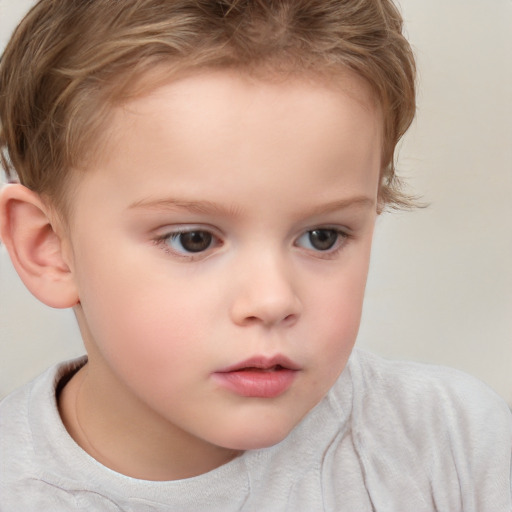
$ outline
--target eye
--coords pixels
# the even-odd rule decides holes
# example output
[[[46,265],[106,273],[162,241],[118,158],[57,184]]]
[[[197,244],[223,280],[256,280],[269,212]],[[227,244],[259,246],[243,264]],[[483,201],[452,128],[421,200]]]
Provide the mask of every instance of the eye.
[[[346,234],[336,229],[330,228],[319,228],[308,231],[298,238],[296,245],[305,249],[324,252],[339,248],[343,241],[347,238]]]
[[[166,235],[163,239],[173,252],[184,254],[191,253],[199,253],[207,250],[213,246],[216,240],[213,234],[204,230],[191,230],[189,231],[185,231],[173,233]]]

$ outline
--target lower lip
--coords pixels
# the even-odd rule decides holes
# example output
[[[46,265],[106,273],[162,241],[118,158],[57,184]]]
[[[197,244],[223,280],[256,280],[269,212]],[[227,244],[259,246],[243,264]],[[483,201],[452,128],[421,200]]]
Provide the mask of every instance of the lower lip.
[[[291,387],[298,371],[287,369],[273,371],[253,370],[236,371],[221,373],[215,373],[214,377],[221,386],[241,396],[259,398],[273,398],[282,394]]]

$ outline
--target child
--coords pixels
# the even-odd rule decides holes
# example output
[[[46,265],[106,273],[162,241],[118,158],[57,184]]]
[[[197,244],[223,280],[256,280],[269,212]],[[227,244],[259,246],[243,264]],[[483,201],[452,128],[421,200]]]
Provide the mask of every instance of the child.
[[[36,298],[53,307],[74,308],[88,357],[59,365],[4,400],[0,407],[0,510],[5,511],[66,510],[213,511],[403,511],[496,512],[512,510],[511,484],[512,416],[500,399],[479,383],[452,370],[386,361],[353,349],[359,323],[375,218],[384,207],[408,205],[394,179],[393,150],[414,116],[414,62],[396,8],[387,0],[168,0],[90,0],[40,0],[23,21],[5,51],[0,70],[3,165],[11,182],[0,195],[1,237],[21,278]]]

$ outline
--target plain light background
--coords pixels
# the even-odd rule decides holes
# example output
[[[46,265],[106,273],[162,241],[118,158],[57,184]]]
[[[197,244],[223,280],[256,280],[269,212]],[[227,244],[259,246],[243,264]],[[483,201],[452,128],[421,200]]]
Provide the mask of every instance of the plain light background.
[[[461,369],[485,381],[512,404],[512,6],[512,0],[400,0],[407,33],[416,53],[419,70],[418,118],[400,148],[398,167],[412,191],[422,196],[431,206],[414,212],[385,214],[379,218],[361,328],[358,344],[388,357],[444,364]],[[0,396],[29,380],[54,362],[81,354],[83,350],[72,312],[53,310],[40,304],[25,289],[13,270],[5,250],[0,247]],[[4,47],[15,25],[32,4],[32,0],[0,0],[0,48]]]

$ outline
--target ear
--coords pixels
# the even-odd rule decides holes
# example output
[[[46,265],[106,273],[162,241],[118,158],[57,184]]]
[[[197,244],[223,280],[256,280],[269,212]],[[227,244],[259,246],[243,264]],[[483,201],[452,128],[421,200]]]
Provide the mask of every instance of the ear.
[[[78,294],[68,262],[69,256],[64,251],[66,239],[62,229],[58,229],[56,214],[53,219],[49,209],[37,194],[20,184],[8,184],[0,192],[0,237],[7,249],[15,269],[30,292],[43,303],[55,308],[65,308],[75,306],[79,301]]]

